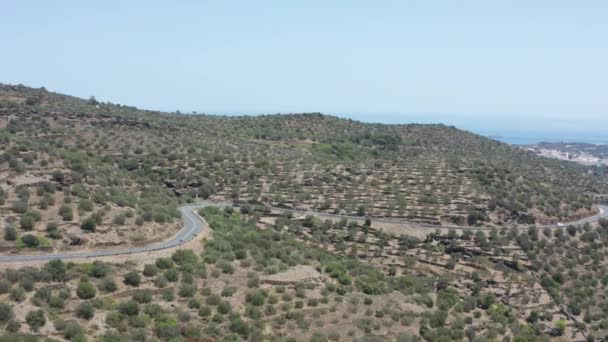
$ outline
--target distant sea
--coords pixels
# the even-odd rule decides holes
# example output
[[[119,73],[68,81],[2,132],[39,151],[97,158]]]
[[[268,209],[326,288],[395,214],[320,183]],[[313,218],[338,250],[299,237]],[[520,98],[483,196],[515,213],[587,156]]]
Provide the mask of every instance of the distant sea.
[[[396,124],[417,123],[423,123],[427,124],[440,123],[473,132],[477,134],[507,143],[519,145],[524,144],[532,144],[542,142],[579,142],[599,144],[608,144],[608,116],[602,117],[581,115],[571,116],[521,115],[491,114],[401,114],[392,113],[382,114],[358,113],[352,114],[336,113],[337,115],[367,122],[375,122]]]

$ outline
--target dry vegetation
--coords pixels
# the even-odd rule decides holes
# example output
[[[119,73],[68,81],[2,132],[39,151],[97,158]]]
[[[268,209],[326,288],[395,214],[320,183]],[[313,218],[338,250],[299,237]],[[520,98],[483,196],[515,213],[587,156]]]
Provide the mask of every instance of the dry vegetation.
[[[4,270],[0,278],[0,341],[49,339],[117,341],[207,341],[226,340],[397,341],[590,340],[608,335],[605,248],[607,221],[594,226],[540,230],[533,225],[571,220],[593,214],[597,195],[606,193],[605,169],[545,159],[513,147],[444,125],[388,125],[368,124],[316,114],[226,117],[143,111],[132,107],[81,99],[20,86],[0,86],[0,212],[3,253],[26,253],[142,244],[166,238],[180,228],[176,206],[202,198],[241,204],[240,212],[207,208],[201,212],[214,230],[200,252],[181,250],[164,259],[119,263],[64,263],[56,260],[43,266]],[[414,236],[398,226],[383,230],[373,219],[386,217],[436,225],[459,225],[469,229]],[[314,217],[294,218],[269,211],[271,206],[362,216],[360,222],[322,221]],[[529,230],[514,229],[514,224],[530,224]]]
[[[606,283],[603,278],[605,253],[599,251],[590,257],[579,256],[580,250],[565,247],[598,243],[608,237],[608,221],[592,227],[541,232],[532,227],[527,230],[494,230],[488,234],[466,230],[461,233],[431,234],[425,240],[388,234],[354,222],[323,222],[313,217],[299,219],[271,214],[263,208],[245,206],[238,211],[208,207],[200,211],[214,230],[200,254],[181,249],[168,257],[134,263],[113,264],[100,262],[74,264],[52,261],[39,268],[31,267],[4,271],[0,285],[0,323],[7,331],[4,339],[41,336],[80,341],[89,337],[100,341],[231,340],[379,341],[384,340],[411,341],[490,341],[498,338],[516,341],[562,340],[581,341],[602,338],[607,334],[603,302]],[[551,266],[537,261],[538,249],[547,250],[548,246],[561,246],[573,254],[568,264]]]

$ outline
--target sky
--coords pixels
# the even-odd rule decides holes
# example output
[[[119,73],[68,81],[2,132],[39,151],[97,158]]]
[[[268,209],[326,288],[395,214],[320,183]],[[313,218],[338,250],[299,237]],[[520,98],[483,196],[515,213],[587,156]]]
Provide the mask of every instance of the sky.
[[[569,122],[570,127],[587,127],[600,135],[608,131],[608,1],[517,0],[507,1],[405,1],[312,0],[304,1],[112,1],[24,1],[5,2],[0,13],[0,82],[45,87],[50,90],[150,109],[227,113],[325,112],[370,121],[397,122],[444,120],[448,123],[470,122],[501,127],[506,123],[516,128],[522,123]]]

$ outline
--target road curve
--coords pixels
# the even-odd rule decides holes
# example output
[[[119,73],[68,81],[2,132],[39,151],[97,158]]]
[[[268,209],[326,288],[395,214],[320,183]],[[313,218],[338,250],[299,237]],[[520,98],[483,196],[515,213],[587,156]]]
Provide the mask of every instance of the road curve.
[[[114,249],[104,249],[95,251],[79,252],[65,252],[46,254],[40,254],[20,255],[16,254],[8,255],[0,255],[0,264],[24,262],[34,262],[47,261],[55,259],[60,259],[65,260],[104,257],[109,256],[125,255],[149,252],[161,250],[179,246],[188,242],[195,238],[206,226],[206,223],[193,211],[212,204],[208,202],[202,202],[200,203],[184,205],[178,208],[184,221],[184,226],[178,233],[168,240],[143,246],[118,248]]]
[[[221,207],[231,206],[231,203],[202,201],[197,203],[184,205],[178,207],[184,221],[184,226],[178,233],[168,240],[144,246],[119,248],[115,249],[105,249],[96,251],[78,252],[67,252],[44,254],[18,255],[19,254],[4,255],[0,255],[0,264],[4,264],[24,262],[38,262],[56,259],[68,260],[73,259],[81,259],[134,254],[156,251],[176,247],[184,244],[192,240],[202,232],[207,226],[206,222],[198,215],[197,215],[194,210],[209,206],[223,208]],[[321,213],[313,211],[279,208],[271,207],[272,210],[280,211],[290,213],[307,215],[309,214],[324,218],[344,218],[354,220],[361,220],[365,217]],[[465,229],[488,230],[491,228],[477,227],[447,226],[437,226],[404,221],[380,218],[371,218],[375,222],[414,224],[422,228],[437,229]],[[598,221],[603,218],[608,218],[608,206],[602,205],[598,205],[600,212],[597,214],[580,220],[564,223],[564,225],[572,225],[577,226]],[[553,228],[562,227],[562,225],[537,226],[543,228]],[[528,227],[528,225],[519,227],[519,228]]]

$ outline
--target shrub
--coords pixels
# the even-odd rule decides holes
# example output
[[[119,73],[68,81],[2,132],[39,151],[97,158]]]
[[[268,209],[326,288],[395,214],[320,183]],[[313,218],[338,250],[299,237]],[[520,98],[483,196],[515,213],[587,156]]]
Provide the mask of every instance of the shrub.
[[[94,207],[94,206],[93,202],[88,199],[81,199],[78,205],[78,208],[80,211],[87,212],[93,211]]]
[[[141,278],[138,272],[134,271],[132,271],[125,274],[124,279],[124,284],[132,286],[137,287],[140,285]]]
[[[76,316],[84,319],[89,320],[93,317],[95,313],[95,309],[91,303],[87,302],[81,302],[76,308]]]
[[[65,325],[65,326],[63,330],[63,337],[71,341],[86,341],[85,333],[86,333],[85,329],[76,322],[70,322]]]
[[[192,284],[182,284],[180,287],[179,292],[179,296],[181,297],[185,297],[190,298],[188,297],[193,297],[196,292],[197,288],[196,285]]]
[[[5,279],[0,279],[0,294],[4,294],[8,293],[12,285],[13,284],[9,281]]]
[[[154,282],[155,286],[159,288],[163,288],[168,285],[168,281],[164,275],[160,274],[159,275],[158,274],[154,280]]]
[[[46,324],[46,317],[43,310],[39,309],[37,310],[28,312],[26,316],[26,321],[32,330],[33,331],[38,331],[38,329]]]
[[[47,226],[47,236],[53,239],[57,240],[62,238],[62,234],[57,228],[53,228],[55,229],[48,227],[52,224],[49,224],[49,226]],[[52,225],[51,227],[53,227]]]
[[[206,303],[209,305],[213,305],[213,306],[217,305],[221,302],[221,298],[216,294],[211,294],[213,295],[208,296],[206,300]]]
[[[232,286],[225,286],[222,291],[221,294],[222,297],[230,297],[236,292],[236,288]]]
[[[210,307],[208,306],[201,306],[199,309],[198,315],[201,317],[210,317],[212,312]]]
[[[133,296],[133,300],[139,303],[150,303],[152,300],[152,295],[151,291],[147,290],[138,290]]]
[[[59,210],[59,214],[65,222],[66,221],[72,221],[73,219],[73,210],[70,206],[66,205],[62,205]]]
[[[310,342],[327,342],[328,340],[326,336],[323,333],[319,332],[314,332],[310,339]]]
[[[58,224],[54,222],[49,222],[48,224],[47,222],[46,231],[49,232],[56,231],[58,228]]]
[[[228,274],[233,274],[234,272],[234,267],[231,262],[224,260],[220,260],[219,264],[218,262],[218,266],[222,271],[223,273]]]
[[[173,267],[174,266],[173,262],[171,258],[158,258],[155,263],[158,268],[163,269],[168,269]]]
[[[175,298],[173,288],[165,288],[167,289],[163,289],[161,293],[161,296],[164,301],[170,302],[174,300]]]
[[[165,278],[169,281],[172,282],[176,282],[179,278],[179,272],[175,269],[167,269],[164,273]]]
[[[59,259],[48,261],[42,269],[50,274],[53,281],[57,281],[59,282],[67,280],[67,267],[63,261]]]
[[[124,334],[117,331],[112,331],[108,330],[102,335],[100,337],[99,341],[102,342],[126,342],[129,340],[128,339]],[[135,340],[137,339],[132,339]]]
[[[124,319],[125,318],[123,314],[119,312],[109,312],[106,316],[105,323],[109,326],[115,328],[119,327]]]
[[[21,239],[21,240],[25,246],[29,248],[33,248],[37,247],[41,244],[40,240],[37,236],[30,234],[25,234]]]
[[[27,201],[23,200],[18,200],[20,201],[16,201],[12,206],[12,209],[15,213],[24,214],[27,210],[28,209],[28,205]]]
[[[577,232],[576,227],[572,225],[570,225],[566,227],[566,231],[572,236],[575,236]]]
[[[567,325],[565,320],[561,319],[557,321],[555,325],[555,335],[560,336],[562,336],[564,333],[566,329]]]
[[[81,229],[85,231],[87,231],[94,232],[96,229],[97,222],[92,216],[87,218],[81,223]]]
[[[230,321],[230,331],[236,333],[241,336],[245,339],[249,335],[250,331],[249,325],[239,317],[236,317]]]
[[[144,276],[149,277],[155,276],[158,273],[159,269],[156,265],[152,264],[145,264],[143,272]]]
[[[113,219],[113,224],[118,225],[124,225],[126,220],[125,216],[121,214],[117,214]]]
[[[247,301],[253,305],[255,306],[259,306],[263,305],[265,301],[265,297],[264,293],[260,290],[256,290],[256,291],[247,295]]]
[[[156,327],[157,332],[157,336],[162,340],[167,341],[171,340],[179,336],[179,330],[177,325],[177,321],[171,317],[167,316],[163,316],[158,319]]]
[[[139,306],[135,301],[131,300],[125,302],[123,302],[119,304],[117,308],[119,312],[125,315],[132,316],[136,316],[139,312]]]
[[[188,303],[188,308],[193,309],[199,309],[201,305],[201,303],[200,299],[196,298],[192,298]]]
[[[86,281],[82,281],[78,284],[77,291],[77,296],[81,299],[89,299],[94,298],[96,294],[96,290],[95,288],[90,282]]]
[[[179,265],[192,264],[196,263],[198,261],[198,257],[197,256],[192,250],[188,249],[179,249],[181,250],[177,250],[172,256],[172,259],[175,263]]]
[[[36,221],[34,217],[30,215],[26,214],[22,216],[20,220],[20,225],[21,229],[26,230],[31,230],[34,228]]]
[[[22,287],[18,286],[11,289],[9,295],[10,299],[16,302],[20,302],[24,300],[25,300],[26,296],[25,290]]]
[[[111,277],[105,277],[99,282],[98,287],[101,291],[108,293],[109,292],[113,292],[117,290],[117,285],[113,278]]]
[[[51,296],[48,301],[49,306],[55,308],[64,308],[65,306],[65,300],[62,298],[58,296]]]
[[[1,323],[5,323],[9,321],[14,318],[14,314],[12,306],[7,303],[0,303],[0,321]]]
[[[149,304],[145,306],[144,311],[147,315],[153,318],[156,318],[161,316],[164,312],[163,308],[160,305],[156,304]]]
[[[94,277],[99,278],[103,277],[109,274],[111,270],[111,268],[110,264],[104,262],[98,261],[94,261],[90,270],[89,274]]]
[[[230,313],[232,308],[231,307],[230,303],[226,301],[221,301],[218,305],[217,309],[218,313],[226,315],[224,314],[226,314]]]
[[[4,235],[4,239],[7,241],[15,241],[17,238],[17,231],[14,226],[10,225],[7,225],[5,228]]]

